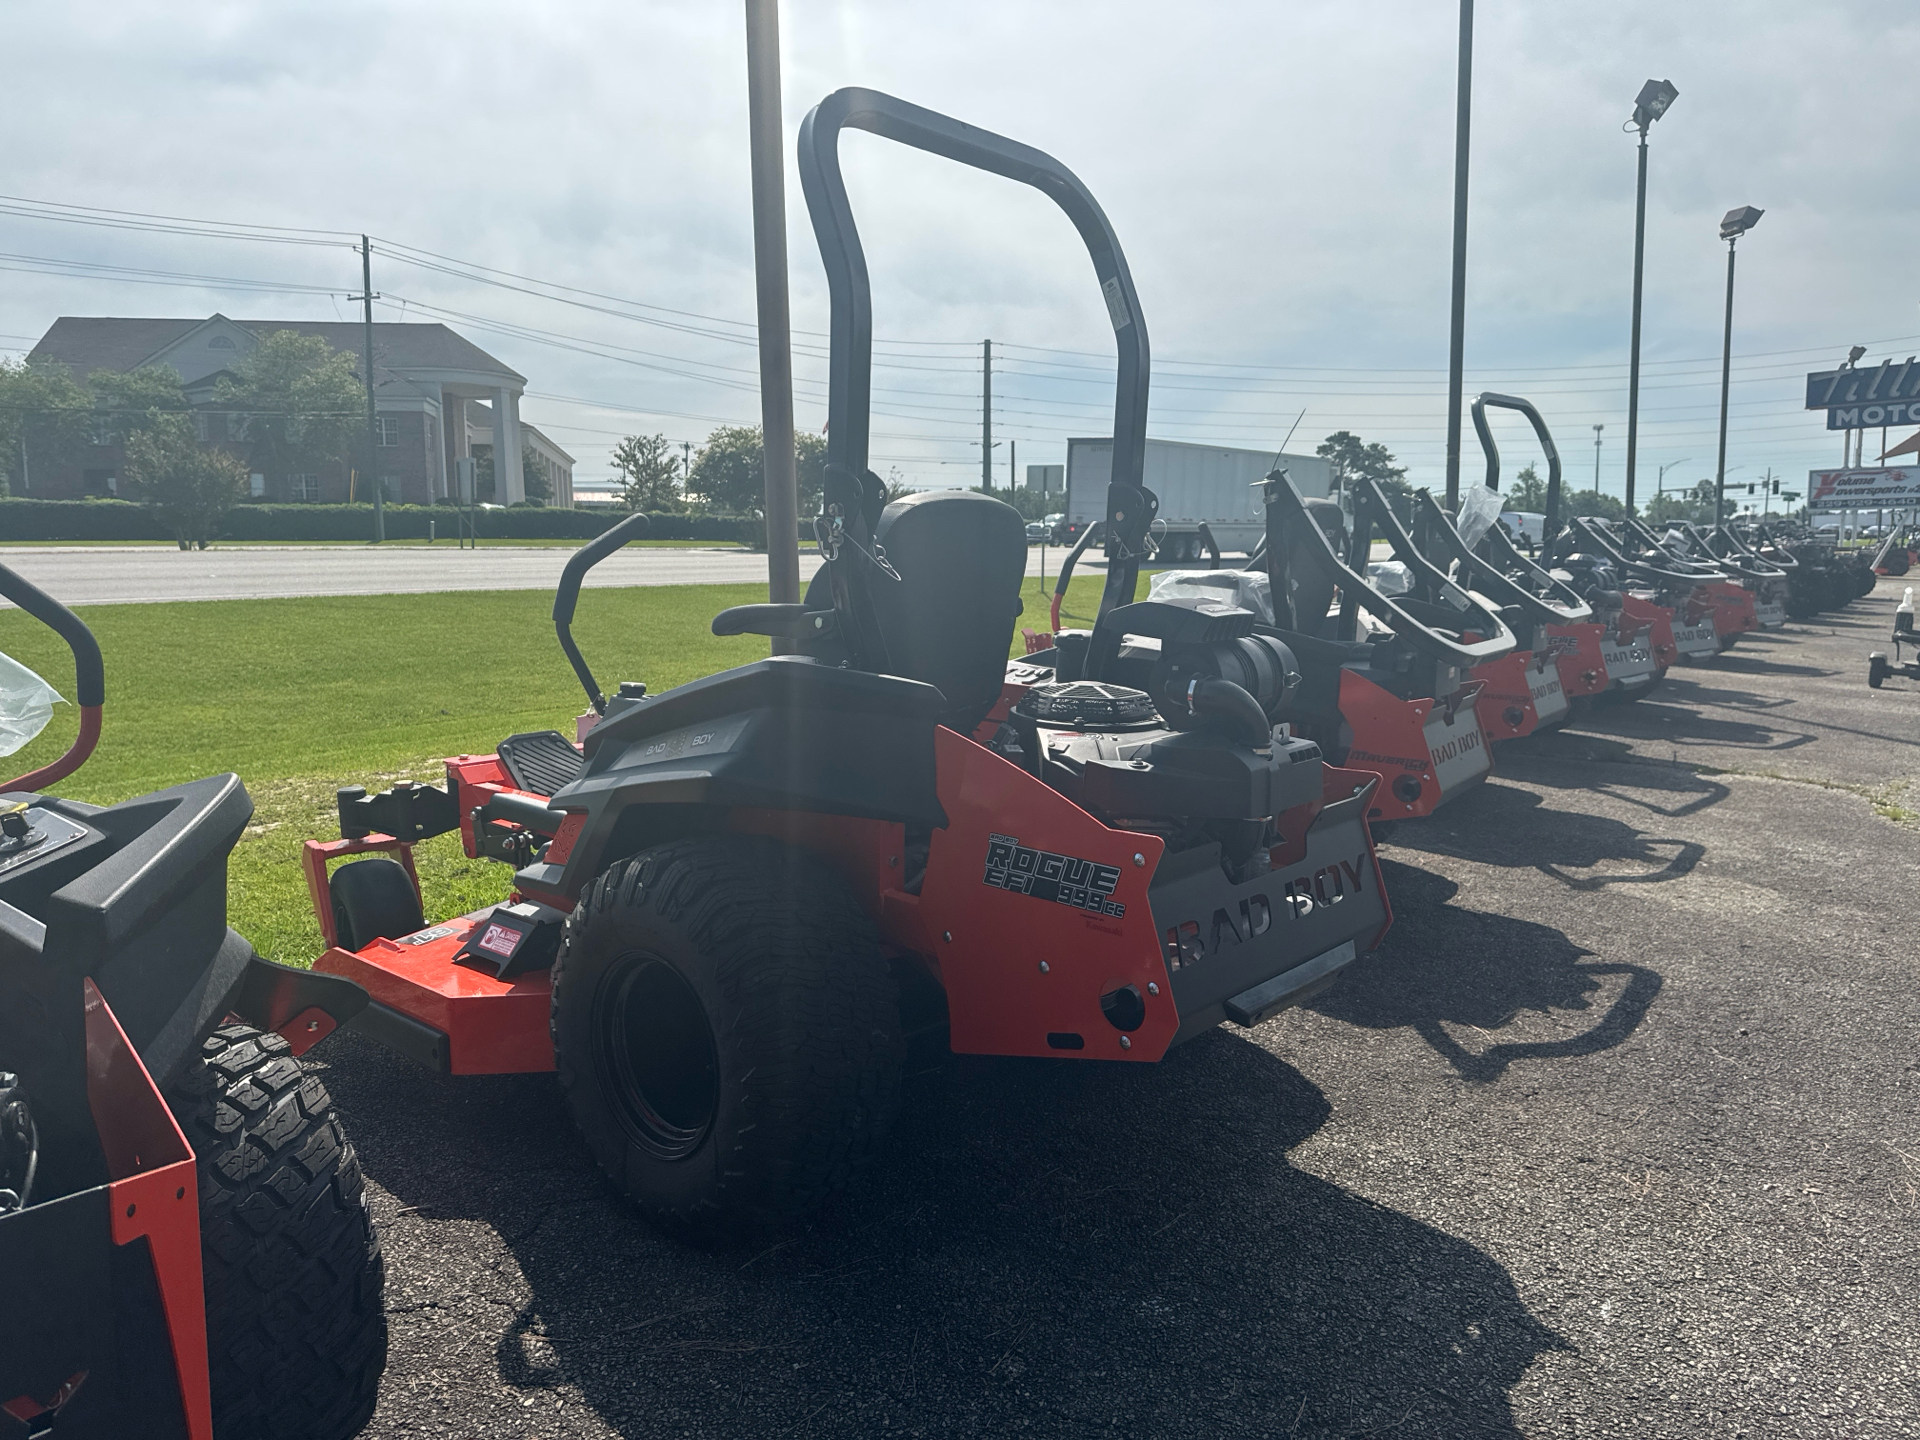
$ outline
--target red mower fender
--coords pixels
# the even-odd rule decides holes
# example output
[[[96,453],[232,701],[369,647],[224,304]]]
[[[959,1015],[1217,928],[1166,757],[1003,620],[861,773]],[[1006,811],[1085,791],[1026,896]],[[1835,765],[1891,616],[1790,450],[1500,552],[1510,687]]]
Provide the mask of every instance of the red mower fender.
[[[1606,626],[1596,622],[1562,626],[1545,625],[1546,642],[1558,665],[1563,692],[1569,700],[1600,694],[1607,689],[1608,677],[1602,649]]]
[[[1530,683],[1533,657],[1530,651],[1516,651],[1475,667],[1468,675],[1471,680],[1482,682],[1484,686],[1476,702],[1476,714],[1482,730],[1490,742],[1521,738],[1537,729],[1539,717]]]
[[[1712,613],[1716,635],[1723,649],[1739,635],[1759,628],[1756,605],[1753,595],[1740,586],[1727,582],[1716,582],[1699,587],[1697,593],[1703,593]]]
[[[1620,638],[1627,641],[1643,629],[1652,650],[1656,672],[1663,673],[1677,661],[1679,652],[1673,632],[1674,611],[1629,594],[1624,594]],[[1633,635],[1628,632],[1629,622],[1634,626]]]
[[[1491,768],[1491,754],[1475,712],[1473,696],[1464,694],[1453,711],[1431,699],[1404,700],[1349,669],[1341,670],[1338,711],[1353,736],[1341,764],[1350,769],[1370,771],[1382,779],[1374,800],[1369,819],[1421,818],[1432,813],[1442,803],[1482,780]]]

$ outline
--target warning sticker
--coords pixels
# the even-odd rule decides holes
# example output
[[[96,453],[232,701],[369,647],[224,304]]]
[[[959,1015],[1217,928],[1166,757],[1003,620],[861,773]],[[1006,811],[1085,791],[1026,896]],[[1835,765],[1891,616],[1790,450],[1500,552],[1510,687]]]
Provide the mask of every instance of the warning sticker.
[[[488,926],[486,931],[477,943],[477,947],[504,957],[511,957],[522,938],[520,932],[508,927],[495,923]]]

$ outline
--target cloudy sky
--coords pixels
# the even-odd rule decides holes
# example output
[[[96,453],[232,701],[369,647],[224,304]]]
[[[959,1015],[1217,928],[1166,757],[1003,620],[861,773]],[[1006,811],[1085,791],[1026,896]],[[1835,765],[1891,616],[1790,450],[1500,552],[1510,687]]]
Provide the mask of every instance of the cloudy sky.
[[[46,218],[44,208],[0,200],[0,345],[26,349],[58,314],[357,318],[358,232],[373,234],[378,319],[444,319],[530,378],[524,411],[600,477],[617,437],[642,430],[697,444],[715,423],[757,421],[742,11],[738,2],[85,3],[8,8],[9,194],[34,202],[299,230],[301,244]],[[1274,448],[1304,409],[1296,450],[1342,427],[1383,442],[1436,489],[1443,477],[1456,11],[1442,0],[1341,3],[930,3],[793,0],[782,11],[799,423],[823,422],[825,288],[792,167],[792,138],[808,106],[842,84],[877,87],[1052,151],[1097,194],[1125,244],[1154,342],[1154,435]],[[1623,472],[1635,141],[1621,127],[1645,78],[1671,78],[1681,97],[1652,136],[1640,488],[1712,473],[1725,256],[1716,221],[1740,203],[1768,212],[1740,249],[1729,482],[1837,462],[1840,445],[1801,404],[1801,376],[1866,343],[1870,361],[1919,351],[1910,147],[1920,132],[1920,17],[1895,4],[1696,0],[1656,7],[1481,0],[1476,42],[1467,386],[1528,394],[1545,410],[1576,482],[1591,484],[1597,423],[1602,487],[1618,493]],[[876,288],[875,469],[921,485],[978,481],[979,341],[995,341],[995,440],[1015,442],[1021,466],[1063,459],[1065,437],[1110,427],[1111,330],[1084,254],[1064,219],[1033,192],[860,134],[844,150]]]

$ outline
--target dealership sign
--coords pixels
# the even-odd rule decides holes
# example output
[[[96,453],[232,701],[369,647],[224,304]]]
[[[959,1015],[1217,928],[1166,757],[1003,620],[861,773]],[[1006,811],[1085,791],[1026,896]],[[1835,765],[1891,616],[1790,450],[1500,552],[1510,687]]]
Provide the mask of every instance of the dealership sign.
[[[1808,505],[1816,509],[1876,509],[1920,503],[1920,467],[1894,467],[1810,470]]]
[[[1827,429],[1834,431],[1920,424],[1920,364],[1913,356],[1902,362],[1887,361],[1863,369],[1851,367],[1808,374],[1804,408],[1827,410]]]

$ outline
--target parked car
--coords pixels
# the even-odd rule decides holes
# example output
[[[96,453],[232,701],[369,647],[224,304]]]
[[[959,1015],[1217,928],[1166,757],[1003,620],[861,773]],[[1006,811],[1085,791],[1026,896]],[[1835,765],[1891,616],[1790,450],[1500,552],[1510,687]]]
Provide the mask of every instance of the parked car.
[[[1025,526],[1027,541],[1031,544],[1048,542],[1052,534],[1052,527],[1041,521],[1028,521]]]

